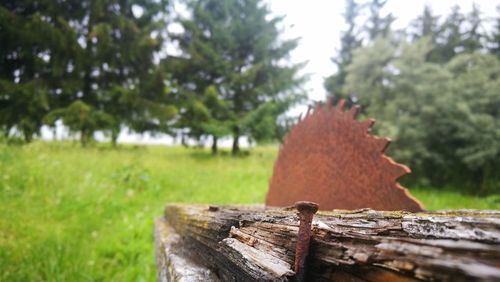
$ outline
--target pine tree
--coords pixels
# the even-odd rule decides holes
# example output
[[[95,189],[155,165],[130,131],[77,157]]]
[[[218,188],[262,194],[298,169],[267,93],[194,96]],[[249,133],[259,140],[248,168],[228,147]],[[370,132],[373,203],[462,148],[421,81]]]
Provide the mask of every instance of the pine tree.
[[[165,130],[167,122],[175,115],[175,108],[169,105],[171,101],[167,92],[166,77],[154,62],[154,57],[164,45],[161,30],[165,27],[166,0],[129,1],[109,0],[98,1],[90,0],[71,0],[65,1],[35,0],[31,1],[3,1],[0,7],[0,56],[1,60],[0,75],[1,104],[0,122],[6,132],[21,132],[27,141],[38,132],[43,122],[50,126],[59,118],[66,122],[78,120],[67,116],[80,112],[73,109],[90,109],[101,113],[84,115],[88,119],[100,116],[107,118],[87,122],[98,126],[81,132],[81,140],[87,140],[96,129],[110,132],[114,144],[123,124],[136,131]],[[64,124],[72,129],[78,128],[71,124]]]
[[[342,33],[341,40],[341,48],[338,52],[338,55],[332,59],[337,67],[337,72],[325,80],[325,87],[327,91],[337,97],[345,96],[341,91],[344,84],[345,84],[346,68],[352,61],[352,54],[353,50],[361,46],[362,41],[359,37],[359,32],[356,21],[360,12],[360,7],[355,0],[346,0],[345,5],[344,20],[347,25],[347,29]]]
[[[438,39],[441,35],[441,27],[439,21],[439,16],[434,16],[430,6],[426,5],[422,13],[418,18],[411,22],[410,26],[411,28],[410,35],[413,41],[417,41],[423,38],[428,38],[430,43],[433,47],[433,49],[427,53],[426,57],[428,61],[435,62],[439,62],[440,59],[438,50],[435,48],[438,43]]]
[[[473,187],[475,192],[496,191],[498,178],[493,169],[499,165],[500,143],[500,115],[498,88],[500,84],[500,63],[492,54],[485,54],[479,51],[457,55],[449,63],[441,64],[427,61],[426,56],[433,48],[429,37],[424,37],[416,41],[410,42],[402,41],[396,47],[390,38],[377,38],[372,44],[356,50],[353,55],[353,62],[347,69],[346,90],[355,94],[367,115],[378,120],[375,130],[381,135],[391,137],[395,143],[391,148],[391,154],[398,159],[410,164],[414,172],[412,181],[418,181],[420,185],[430,185],[439,186],[452,185],[458,189]]]
[[[391,88],[388,81],[391,71],[389,67],[396,53],[396,46],[393,44],[391,35],[388,37],[378,37],[371,43],[366,46],[356,49],[353,53],[353,61],[347,68],[346,82],[343,91],[348,94],[367,110],[372,110],[375,112],[383,111],[383,109],[387,103],[392,97]]]
[[[76,38],[75,34],[70,26],[68,18],[75,14],[78,10],[72,2],[57,3],[49,0],[40,0],[36,1],[2,1],[0,8],[0,58],[0,123],[4,129],[5,134],[20,133],[28,143],[39,131],[42,124],[42,118],[57,101],[56,97],[63,96],[66,90],[76,85],[74,73],[69,73],[67,69],[77,52]]]
[[[463,35],[464,36],[462,44],[463,46],[464,52],[472,53],[472,52],[483,49],[483,41],[486,37],[486,36],[483,30],[482,24],[483,20],[481,17],[481,12],[478,5],[474,3],[471,11],[466,17],[465,21],[467,29],[465,31]]]
[[[160,32],[166,24],[165,17],[167,2],[163,0],[159,1],[150,0],[146,1],[88,1],[86,6],[85,15],[88,20],[82,19],[82,37],[86,38],[83,48],[83,56],[80,61],[83,83],[81,90],[81,101],[107,115],[109,122],[106,127],[111,134],[112,143],[115,144],[119,133],[124,125],[138,132],[165,130],[166,124],[175,114],[175,109],[171,106],[165,83],[166,79],[164,73],[154,63],[154,56],[162,48],[164,39]]]
[[[437,61],[442,63],[447,62],[456,55],[463,50],[462,41],[463,37],[462,32],[463,25],[465,20],[465,16],[461,12],[459,6],[453,6],[451,13],[447,17],[444,22],[441,28],[441,32],[438,38],[438,44],[436,48],[437,50],[439,60]]]
[[[495,20],[495,24],[491,35],[488,37],[489,41],[489,52],[493,54],[500,58],[500,5],[498,5],[496,9],[497,9],[497,14],[498,14]]]
[[[452,59],[446,66],[453,75],[452,91],[453,95],[450,99],[452,103],[459,106],[449,110],[457,114],[452,121],[457,142],[460,146],[456,148],[455,154],[467,168],[470,172],[479,172],[472,177],[478,177],[476,184],[489,184],[483,182],[494,175],[493,171],[500,163],[500,107],[500,97],[498,91],[500,84],[500,62],[492,55],[479,52],[463,54]]]
[[[387,2],[387,0],[373,0],[367,4],[369,11],[369,17],[365,25],[365,29],[367,36],[370,41],[374,40],[376,37],[380,36],[384,37],[390,34],[392,24],[395,19],[395,17],[390,13],[386,15],[382,15],[382,10]]]
[[[239,152],[239,137],[250,134],[253,127],[248,124],[248,116],[265,104],[271,103],[290,105],[302,97],[296,90],[302,81],[296,77],[300,65],[284,65],[283,61],[297,45],[297,40],[279,40],[280,33],[277,26],[282,18],[270,18],[270,11],[261,0],[240,1],[232,0],[217,1],[213,0],[203,1],[189,1],[189,8],[193,15],[189,18],[180,20],[185,33],[174,36],[183,52],[183,56],[167,58],[166,67],[173,73],[174,83],[179,86],[178,95],[179,104],[182,105],[179,127],[188,127],[191,135],[199,138],[204,135],[212,135],[215,142],[220,135],[230,130],[233,139],[233,155]],[[224,101],[223,105],[219,103],[209,103],[205,96],[207,92],[217,93],[217,100]],[[276,113],[272,111],[262,111],[271,115],[270,119],[276,122]],[[221,107],[225,110],[219,111],[213,107]],[[289,107],[279,107],[284,111]]]
[[[439,33],[439,26],[438,22],[440,17],[433,15],[432,8],[428,5],[426,5],[421,15],[416,19],[412,22],[410,26],[412,27],[411,35],[413,40],[417,40],[423,37],[427,37],[430,38],[430,42],[433,44],[435,43]]]

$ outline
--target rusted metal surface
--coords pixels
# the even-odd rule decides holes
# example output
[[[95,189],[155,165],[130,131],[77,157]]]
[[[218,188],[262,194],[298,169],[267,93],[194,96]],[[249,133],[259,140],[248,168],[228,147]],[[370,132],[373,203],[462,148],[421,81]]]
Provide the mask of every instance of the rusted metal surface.
[[[304,201],[300,201],[295,203],[295,207],[297,208],[300,222],[298,234],[298,238],[296,246],[295,255],[294,265],[295,277],[295,281],[305,281],[306,269],[306,262],[309,252],[311,236],[312,232],[311,227],[314,214],[318,211],[318,206],[316,203]]]
[[[375,121],[371,119],[360,122],[355,119],[359,109],[357,105],[344,112],[344,99],[333,105],[331,98],[324,106],[318,105],[293,127],[286,137],[275,164],[265,205],[272,206],[289,206],[298,201],[310,201],[318,203],[322,210],[371,208],[378,210],[403,210],[415,212],[423,209],[422,204],[412,197],[406,189],[399,185],[397,179],[410,172],[409,168],[396,162],[383,154],[389,143],[389,139],[372,136],[368,133]]]

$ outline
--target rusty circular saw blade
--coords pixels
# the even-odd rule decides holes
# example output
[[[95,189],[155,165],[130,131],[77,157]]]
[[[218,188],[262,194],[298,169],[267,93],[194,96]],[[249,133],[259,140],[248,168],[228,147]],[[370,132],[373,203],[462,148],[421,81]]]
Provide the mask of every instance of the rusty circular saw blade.
[[[410,172],[408,167],[398,163],[383,154],[390,141],[386,138],[379,138],[368,133],[375,120],[357,121],[356,117],[359,108],[355,106],[344,112],[345,100],[340,100],[335,106],[330,98],[324,106],[319,104],[302,119],[294,126],[286,136],[275,163],[266,200],[266,206],[289,206],[298,201],[311,201],[319,204],[320,210],[371,208],[377,210],[404,210],[414,212],[423,210],[422,204],[397,182],[398,178]]]

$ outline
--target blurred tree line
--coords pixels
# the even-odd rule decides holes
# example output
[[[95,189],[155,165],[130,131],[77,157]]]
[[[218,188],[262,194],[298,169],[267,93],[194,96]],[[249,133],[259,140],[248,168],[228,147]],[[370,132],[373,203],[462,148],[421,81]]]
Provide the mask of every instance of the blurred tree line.
[[[280,39],[282,17],[274,17],[262,0],[190,0],[178,1],[186,10],[186,15],[175,14],[172,3],[165,0],[4,0],[0,4],[0,126],[5,136],[20,135],[28,142],[40,132],[42,125],[56,128],[56,122],[61,121],[73,133],[77,133],[83,146],[92,140],[96,131],[107,133],[114,145],[120,132],[125,129],[140,133],[165,133],[175,135],[179,132],[197,140],[207,136],[212,136],[212,150],[216,153],[218,138],[233,136],[233,153],[239,153],[239,136],[246,135],[257,141],[279,139],[283,134],[282,123],[277,122],[289,108],[306,97],[299,86],[303,80],[297,73],[301,66],[286,63],[289,54],[297,45],[297,40],[284,40]],[[181,27],[179,32],[169,32],[167,26],[175,24]],[[176,56],[167,55],[169,46],[178,51]]]
[[[347,27],[342,34],[341,47],[333,61],[337,67],[337,72],[325,80],[325,88],[334,96],[362,105],[362,115],[375,118],[379,121],[373,131],[378,134],[391,137],[394,142],[389,153],[397,160],[409,165],[414,172],[404,180],[420,186],[450,186],[463,189],[471,189],[477,192],[500,192],[500,15],[494,19],[484,18],[478,6],[474,5],[469,13],[463,13],[458,6],[452,8],[450,13],[444,17],[435,16],[430,7],[425,7],[420,16],[404,30],[394,30],[390,27],[395,18],[390,14],[383,14],[383,8],[387,1],[377,0],[362,3],[354,0],[347,0],[344,16]],[[488,24],[493,24],[492,29],[484,28]]]
[[[233,137],[233,153],[238,153],[240,136],[247,136],[256,141],[280,140],[291,119],[283,113],[306,98],[301,86],[305,78],[297,73],[303,65],[286,63],[290,53],[299,41],[281,39],[282,17],[273,16],[263,0],[179,0],[183,13],[177,13],[170,0],[3,0],[0,4],[0,130],[5,136],[20,135],[28,142],[38,135],[43,125],[55,128],[60,121],[85,145],[93,140],[95,132],[105,132],[114,145],[122,129],[142,133],[163,133],[200,140],[210,137],[213,152],[217,152],[218,142],[223,137]],[[403,30],[392,29],[395,16],[384,11],[386,0],[346,0],[344,16],[346,27],[341,37],[341,46],[333,59],[338,71],[325,80],[325,88],[334,96],[362,105],[362,115],[379,119],[374,133],[391,137],[395,142],[390,153],[396,159],[411,166],[414,172],[408,180],[420,185],[470,187],[500,192],[500,15],[493,19],[485,18],[477,5],[468,14],[454,6],[447,16],[435,16],[429,6]]]

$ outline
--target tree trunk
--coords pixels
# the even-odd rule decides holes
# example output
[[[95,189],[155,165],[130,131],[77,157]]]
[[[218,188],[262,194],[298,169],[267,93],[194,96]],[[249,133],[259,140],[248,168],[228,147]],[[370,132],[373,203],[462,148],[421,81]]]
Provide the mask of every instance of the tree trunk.
[[[28,131],[24,131],[23,134],[24,139],[25,143],[31,143],[33,136],[33,134]]]
[[[211,150],[213,155],[216,155],[218,152],[218,136],[217,138],[214,134],[213,139]]]
[[[186,139],[186,137],[184,133],[181,133],[181,142],[182,146],[187,148],[188,146]]]
[[[85,135],[84,131],[82,130],[80,133],[80,142],[82,147],[85,147],[86,146]]]
[[[120,131],[119,127],[118,129],[112,129],[111,134],[111,142],[113,148],[114,146],[114,149],[117,145],[117,141]]]
[[[419,213],[397,212],[384,212],[365,209],[353,211],[339,210],[317,213],[313,221],[311,246],[307,264],[305,281],[500,281],[500,211],[481,211],[465,210]],[[169,205],[165,210],[165,217],[157,221],[155,228],[156,258],[159,281],[187,281],[191,278],[201,281],[286,281],[294,279],[293,267],[298,228],[298,217],[296,211],[290,208],[276,209],[266,209],[261,206],[215,206],[193,205]]]
[[[89,132],[87,130],[83,129],[80,132],[80,142],[82,147],[86,147],[90,138],[89,137]]]
[[[239,141],[239,137],[241,137],[237,134],[233,136],[232,153],[232,155],[236,155],[240,153]]]

